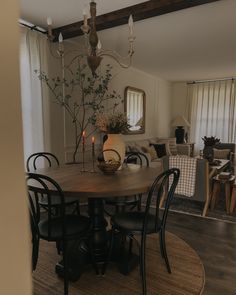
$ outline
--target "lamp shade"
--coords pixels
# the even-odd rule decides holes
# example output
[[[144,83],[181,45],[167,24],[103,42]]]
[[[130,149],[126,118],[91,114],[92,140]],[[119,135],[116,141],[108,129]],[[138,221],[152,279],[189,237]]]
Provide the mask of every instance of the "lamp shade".
[[[171,125],[175,127],[177,126],[190,127],[190,123],[182,116],[178,116],[172,121]]]

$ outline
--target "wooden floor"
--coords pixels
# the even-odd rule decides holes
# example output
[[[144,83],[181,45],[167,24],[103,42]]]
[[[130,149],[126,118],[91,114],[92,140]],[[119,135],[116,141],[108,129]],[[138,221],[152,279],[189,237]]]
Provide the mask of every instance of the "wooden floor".
[[[194,248],[201,258],[205,268],[206,276],[206,283],[203,295],[236,295],[236,224],[229,223],[201,218],[177,213],[170,213],[167,227],[169,231],[177,235],[183,239]]]

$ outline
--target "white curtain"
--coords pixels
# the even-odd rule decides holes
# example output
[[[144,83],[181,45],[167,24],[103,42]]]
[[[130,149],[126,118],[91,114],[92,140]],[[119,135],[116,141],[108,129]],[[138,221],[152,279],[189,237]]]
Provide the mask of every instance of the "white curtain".
[[[24,149],[25,161],[32,152],[44,151],[45,146],[44,135],[43,109],[42,90],[42,85],[35,72],[37,70],[43,69],[47,62],[46,59],[46,36],[45,36],[38,32],[30,30],[26,28],[21,28],[20,51],[20,66],[21,88],[22,113],[23,125]]]
[[[189,106],[186,107],[190,112],[190,117],[191,127],[190,131],[191,137],[191,141],[195,142],[196,150],[202,149],[204,145],[203,144],[202,137],[207,136],[216,136],[223,142],[236,143],[236,97],[235,80],[228,80],[198,83],[188,85],[188,98]]]

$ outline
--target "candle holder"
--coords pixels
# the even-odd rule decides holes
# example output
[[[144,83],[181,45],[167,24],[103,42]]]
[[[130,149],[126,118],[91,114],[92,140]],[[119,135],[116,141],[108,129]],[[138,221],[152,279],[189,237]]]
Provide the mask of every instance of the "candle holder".
[[[90,170],[91,173],[95,173],[98,171],[95,171],[95,148],[94,139],[93,137],[92,146],[92,170]]]
[[[87,172],[87,170],[85,168],[85,131],[83,131],[82,140],[82,168],[81,172]]]

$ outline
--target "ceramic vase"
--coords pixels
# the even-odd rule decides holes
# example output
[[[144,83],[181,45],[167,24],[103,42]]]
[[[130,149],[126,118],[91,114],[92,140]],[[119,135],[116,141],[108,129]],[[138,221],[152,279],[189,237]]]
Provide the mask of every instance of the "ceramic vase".
[[[103,150],[111,149],[116,150],[119,154],[121,158],[121,163],[125,162],[124,161],[125,155],[125,144],[121,134],[108,134],[108,138],[107,139],[104,143],[103,146]],[[104,159],[107,161],[112,158],[116,159],[114,160],[119,160],[117,154],[111,151],[109,151],[104,153]],[[119,169],[121,169],[122,166],[121,165]]]

